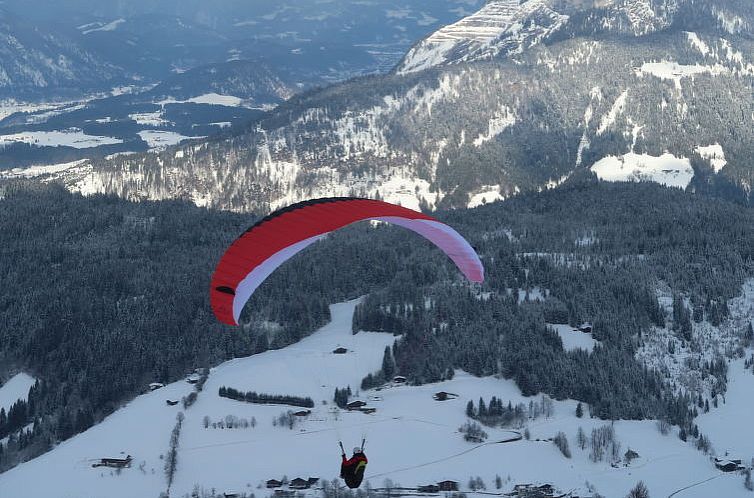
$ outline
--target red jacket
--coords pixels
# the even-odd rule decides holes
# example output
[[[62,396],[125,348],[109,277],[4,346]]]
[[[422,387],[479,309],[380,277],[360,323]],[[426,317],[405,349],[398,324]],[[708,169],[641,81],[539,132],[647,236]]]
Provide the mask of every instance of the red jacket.
[[[360,462],[364,462],[364,466],[368,463],[368,459],[364,453],[359,453],[353,455],[350,459],[346,459],[345,455],[342,456],[342,467],[357,466]]]

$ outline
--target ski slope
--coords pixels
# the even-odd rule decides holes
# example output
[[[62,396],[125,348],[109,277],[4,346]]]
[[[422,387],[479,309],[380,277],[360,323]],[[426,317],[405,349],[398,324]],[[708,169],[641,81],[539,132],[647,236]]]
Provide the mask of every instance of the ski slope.
[[[577,448],[575,437],[579,426],[587,433],[610,422],[575,416],[575,400],[555,401],[553,416],[528,422],[531,438],[498,445],[494,442],[516,438],[510,430],[485,428],[490,437],[483,446],[465,442],[457,430],[466,420],[466,402],[496,396],[507,402],[527,404],[541,398],[525,398],[512,381],[490,377],[480,379],[459,371],[452,380],[424,386],[391,385],[356,395],[361,377],[380,368],[384,349],[396,339],[390,334],[360,332],[354,336],[350,331],[356,300],[331,306],[332,322],[293,346],[226,362],[213,369],[195,404],[186,410],[179,444],[177,471],[169,496],[182,497],[199,488],[252,493],[261,498],[270,494],[261,484],[268,479],[320,477],[331,481],[339,474],[339,439],[350,449],[366,436],[369,461],[365,479],[378,488],[387,478],[407,488],[448,479],[459,481],[464,491],[471,476],[480,476],[491,492],[510,491],[517,483],[551,483],[564,492],[574,490],[584,495],[587,481],[606,497],[622,497],[641,479],[648,485],[652,496],[664,496],[708,478],[715,478],[676,495],[685,497],[748,496],[738,475],[720,475],[707,458],[674,435],[660,436],[653,421],[616,421],[614,427],[623,452],[630,447],[641,456],[628,467],[612,468],[607,461],[591,463],[587,451]],[[161,456],[167,453],[170,434],[182,405],[166,406],[165,399],[179,399],[192,391],[192,386],[182,380],[135,399],[100,424],[62,444],[49,453],[0,475],[0,496],[88,498],[156,497],[167,488]],[[251,404],[218,397],[219,386],[267,393],[312,397],[316,404],[310,416],[299,420],[293,429],[273,424],[273,419],[293,407]],[[355,396],[377,410],[374,415],[333,409],[332,399],[335,387],[351,386]],[[90,467],[94,458],[133,455],[133,467],[119,471]],[[213,428],[211,424],[230,416],[256,421],[256,428]],[[574,458],[566,459],[548,439],[560,431],[567,434]],[[431,396],[439,390],[457,394],[459,398],[438,402]],[[500,491],[493,486],[497,474],[505,481]],[[331,351],[340,345],[350,351],[340,356]],[[204,428],[204,416],[210,419],[210,427]]]

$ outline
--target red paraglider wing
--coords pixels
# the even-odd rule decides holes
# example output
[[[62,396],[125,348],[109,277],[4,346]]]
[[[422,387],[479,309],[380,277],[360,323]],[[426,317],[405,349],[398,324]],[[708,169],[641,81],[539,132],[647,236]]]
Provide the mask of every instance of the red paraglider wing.
[[[261,283],[278,267],[288,259],[330,232],[359,221],[377,220],[399,225],[420,234],[435,244],[449,256],[469,280],[481,283],[484,279],[484,270],[476,253],[466,240],[452,228],[422,213],[381,201],[351,198],[326,198],[301,202],[276,211],[258,222],[241,235],[228,249],[221,259],[212,278],[210,294],[211,306],[218,320],[229,325],[237,325],[240,314],[246,302]]]

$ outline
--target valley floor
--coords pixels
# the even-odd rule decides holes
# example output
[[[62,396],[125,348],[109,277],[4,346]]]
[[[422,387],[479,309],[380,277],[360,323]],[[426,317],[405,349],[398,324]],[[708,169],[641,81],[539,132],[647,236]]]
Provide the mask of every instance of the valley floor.
[[[471,477],[480,476],[490,494],[505,492],[522,483],[551,483],[562,491],[589,496],[588,484],[607,497],[622,497],[641,479],[647,484],[652,497],[674,496],[693,497],[724,496],[749,496],[739,474],[720,474],[708,457],[678,439],[673,431],[667,436],[660,435],[654,421],[615,421],[614,428],[623,453],[629,448],[641,455],[629,466],[590,462],[588,452],[577,447],[576,434],[580,426],[587,433],[610,422],[575,416],[576,401],[555,401],[553,415],[528,422],[531,438],[496,445],[496,441],[518,439],[511,430],[484,428],[489,435],[486,444],[465,443],[457,429],[466,421],[465,408],[468,401],[495,396],[514,405],[542,399],[523,397],[513,381],[494,378],[476,378],[460,371],[451,381],[423,386],[392,385],[380,390],[356,394],[361,377],[380,368],[384,348],[396,339],[390,334],[351,332],[352,315],[358,300],[331,306],[332,322],[293,346],[227,362],[213,369],[196,403],[185,411],[177,454],[177,470],[169,496],[179,497],[191,493],[194,487],[269,495],[263,483],[269,479],[318,477],[329,481],[337,477],[340,463],[339,440],[349,449],[365,438],[369,464],[365,477],[372,487],[381,487],[388,478],[396,485],[414,487],[448,479],[458,481],[464,492]],[[63,443],[50,452],[0,476],[0,496],[34,498],[56,496],[76,498],[156,497],[168,488],[164,468],[171,432],[183,405],[168,406],[165,400],[178,400],[192,392],[193,386],[182,380],[139,397],[91,429]],[[699,425],[717,446],[747,455],[754,454],[750,435],[749,408],[754,377],[742,364],[732,363],[728,403],[699,418]],[[289,407],[251,404],[218,397],[221,385],[244,391],[312,397],[316,405],[308,417],[295,418],[293,429],[272,422]],[[372,414],[336,410],[332,401],[334,389],[350,385],[356,397],[377,410]],[[92,466],[99,458],[133,456],[132,467],[119,470]],[[573,457],[567,460],[549,439],[561,430],[567,435]],[[228,415],[257,424],[244,428],[218,428]],[[458,398],[440,402],[432,398],[438,390],[458,394]],[[345,355],[332,354],[339,345],[349,350]],[[501,477],[503,487],[495,489],[496,475]]]

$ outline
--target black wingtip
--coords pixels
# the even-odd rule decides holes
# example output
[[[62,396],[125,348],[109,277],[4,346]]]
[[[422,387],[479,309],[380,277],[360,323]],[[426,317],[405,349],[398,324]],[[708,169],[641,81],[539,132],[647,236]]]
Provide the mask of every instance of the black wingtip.
[[[215,288],[216,291],[227,294],[235,296],[235,291],[233,288],[226,286],[220,286]]]

